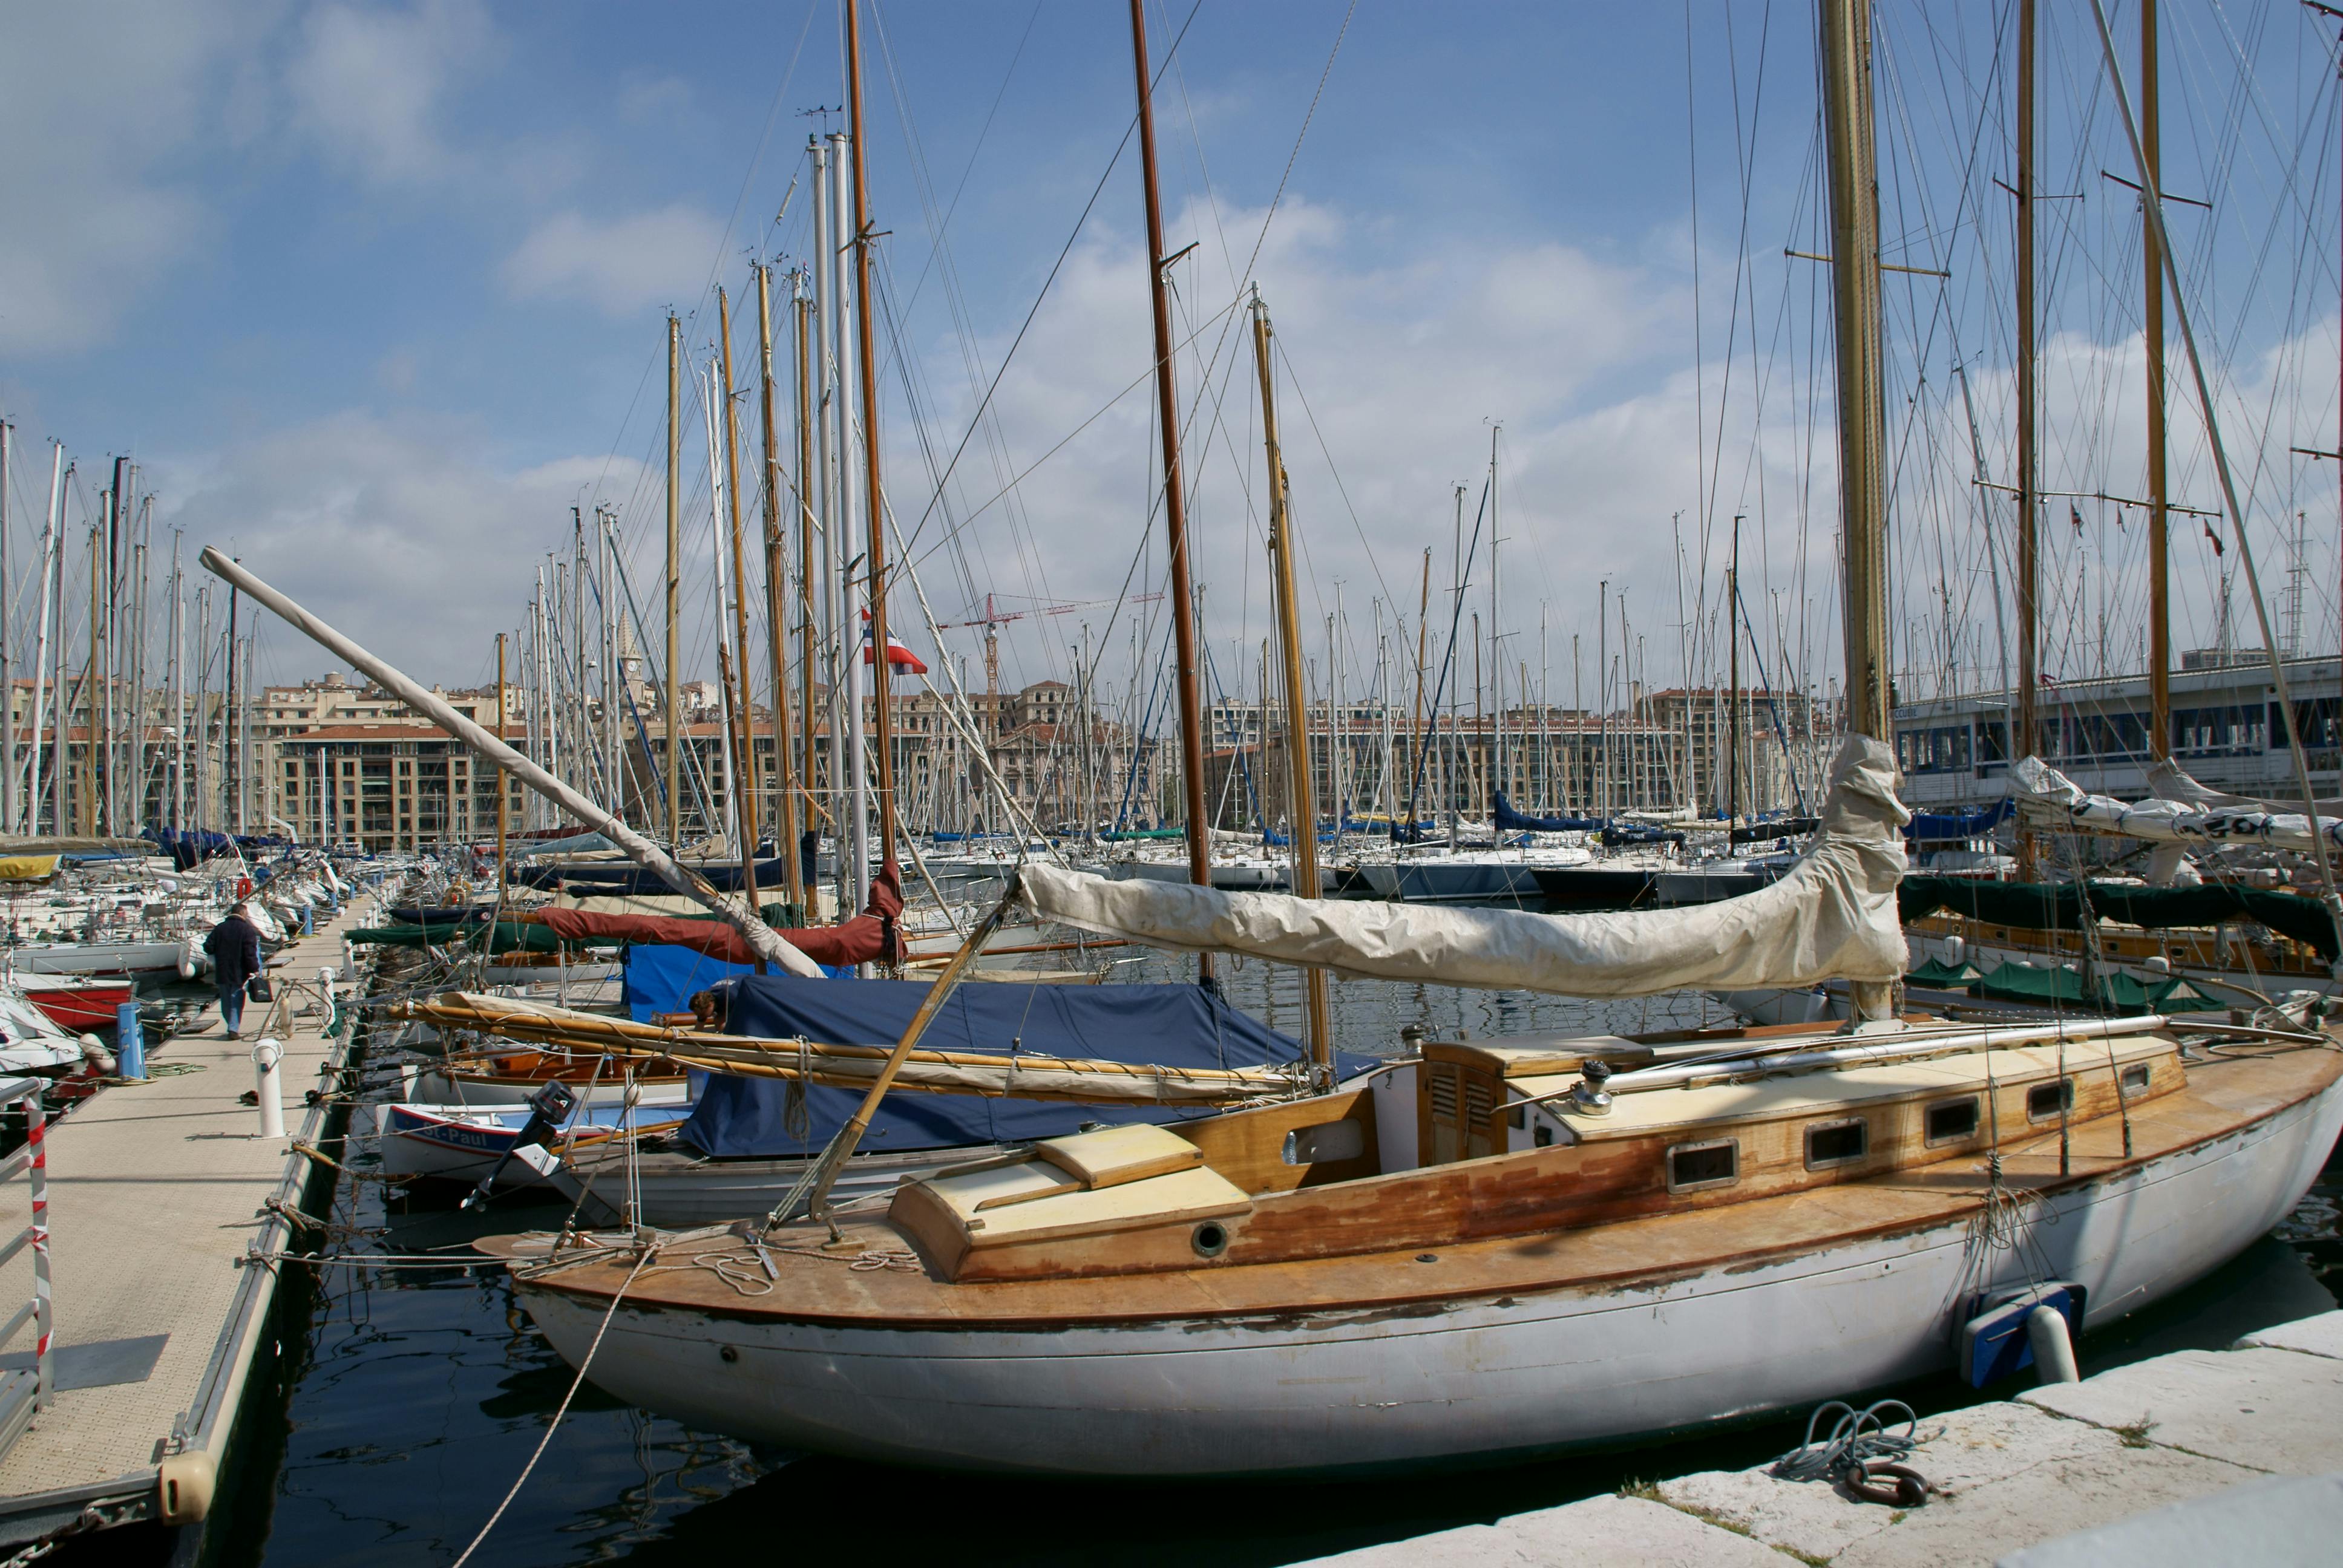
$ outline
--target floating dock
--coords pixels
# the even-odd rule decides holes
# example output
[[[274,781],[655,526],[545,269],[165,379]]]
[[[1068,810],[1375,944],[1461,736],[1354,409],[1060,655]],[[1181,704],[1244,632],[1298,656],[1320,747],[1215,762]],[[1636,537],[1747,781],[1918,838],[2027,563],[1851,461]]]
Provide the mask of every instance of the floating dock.
[[[2230,1350],[2178,1352],[1921,1422],[1922,1442],[1906,1462],[1938,1491],[1922,1508],[1900,1509],[1853,1501],[1826,1481],[1785,1482],[1761,1469],[1694,1473],[1634,1490],[1320,1559],[1308,1568],[1503,1568],[1536,1564],[1698,1564],[1702,1568],[1894,1568],[2006,1563],[2013,1568],[2121,1562],[2143,1568],[2169,1561],[2334,1562],[2343,1533],[2343,1484],[2284,1481],[2343,1470],[2343,1311],[2251,1333]],[[2227,1548],[2206,1553],[2207,1535]]]
[[[201,1526],[226,1483],[246,1383],[274,1350],[270,1329],[280,1271],[254,1261],[286,1250],[289,1222],[271,1203],[300,1208],[313,1177],[328,1191],[331,1173],[290,1149],[295,1139],[316,1144],[329,1107],[304,1103],[308,1090],[330,1087],[355,1029],[327,1039],[327,1011],[318,1004],[318,970],[332,968],[350,995],[341,932],[360,923],[355,907],[271,958],[278,1001],[246,1004],[244,1040],[226,1041],[216,1018],[206,1031],[160,1041],[146,1051],[147,1081],[106,1087],[46,1130],[45,1152],[54,1301],[53,1398],[0,1460],[0,1553],[49,1536],[152,1521],[166,1526]],[[287,1137],[261,1138],[258,1109],[238,1099],[256,1089],[255,1041],[282,1006],[280,1085]],[[33,1297],[33,1264],[29,1248],[0,1268],[0,1311]],[[11,1231],[29,1211],[29,1188],[22,1177],[0,1186],[0,1230]],[[30,1364],[33,1335],[19,1334],[0,1366]]]

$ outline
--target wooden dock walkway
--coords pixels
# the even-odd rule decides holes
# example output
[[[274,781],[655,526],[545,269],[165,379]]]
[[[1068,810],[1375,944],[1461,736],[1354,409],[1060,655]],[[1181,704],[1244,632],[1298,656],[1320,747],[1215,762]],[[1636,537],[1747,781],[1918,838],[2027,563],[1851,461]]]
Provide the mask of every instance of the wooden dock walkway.
[[[0,1547],[35,1541],[96,1511],[106,1526],[151,1519],[171,1526],[200,1523],[224,1475],[246,1381],[267,1347],[278,1272],[245,1260],[284,1248],[287,1223],[266,1206],[273,1199],[297,1205],[316,1167],[288,1144],[320,1136],[326,1108],[305,1106],[304,1095],[341,1062],[352,1030],[329,1040],[317,995],[319,969],[333,968],[349,995],[341,932],[361,923],[354,903],[330,924],[283,949],[269,970],[287,1014],[280,1085],[288,1137],[262,1140],[257,1109],[238,1100],[255,1088],[254,1041],[279,1004],[246,1003],[244,1040],[226,1041],[218,1024],[148,1048],[149,1081],[103,1089],[47,1131],[56,1393],[0,1462]],[[0,1303],[31,1299],[30,1252],[0,1268]],[[0,1230],[14,1230],[30,1199],[22,1180],[0,1187]],[[29,1354],[30,1332],[10,1348]]]

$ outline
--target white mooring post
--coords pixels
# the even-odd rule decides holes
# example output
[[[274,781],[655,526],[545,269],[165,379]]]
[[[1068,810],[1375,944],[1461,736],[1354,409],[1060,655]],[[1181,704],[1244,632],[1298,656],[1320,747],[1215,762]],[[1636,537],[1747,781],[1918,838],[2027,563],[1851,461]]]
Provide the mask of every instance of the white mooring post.
[[[260,1125],[259,1137],[269,1140],[281,1139],[285,1134],[280,1068],[283,1053],[282,1042],[269,1037],[262,1037],[250,1052],[256,1070],[256,1083]]]

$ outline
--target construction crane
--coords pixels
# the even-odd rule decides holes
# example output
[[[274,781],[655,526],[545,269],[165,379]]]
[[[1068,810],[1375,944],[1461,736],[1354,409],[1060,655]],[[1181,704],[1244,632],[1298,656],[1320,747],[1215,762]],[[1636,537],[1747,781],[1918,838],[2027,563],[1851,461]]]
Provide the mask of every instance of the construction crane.
[[[1082,608],[1118,603],[1148,603],[1159,600],[1164,596],[1160,592],[1133,596],[1127,599],[1100,599],[1038,605],[1033,608],[1003,612],[997,608],[997,596],[988,591],[985,597],[985,611],[981,617],[960,622],[940,624],[939,630],[980,626],[985,628],[985,661],[989,721],[997,729],[999,686],[998,627],[1022,618],[1061,615]],[[1013,600],[1019,596],[1007,596]]]

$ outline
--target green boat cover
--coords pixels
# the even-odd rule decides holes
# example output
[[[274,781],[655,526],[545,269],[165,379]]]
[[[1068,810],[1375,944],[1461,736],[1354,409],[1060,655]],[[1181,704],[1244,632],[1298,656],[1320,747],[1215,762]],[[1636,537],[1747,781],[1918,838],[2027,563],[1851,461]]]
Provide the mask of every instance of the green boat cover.
[[[1969,994],[1978,999],[2018,1002],[2039,1006],[2065,1006],[2106,1014],[2180,1013],[2225,1010],[2227,1004],[2209,997],[2184,979],[2168,979],[2150,984],[2120,971],[2102,977],[2095,989],[2087,990],[2081,973],[2066,966],[2040,968],[2007,962],[1969,985]]]
[[[1909,970],[1905,977],[1907,983],[1937,989],[1966,988],[1982,978],[1982,971],[1968,964],[1945,964],[1932,959]]]
[[[350,932],[347,940],[356,945],[376,945],[417,949],[434,946],[475,946],[481,926],[461,929],[447,925],[397,924],[377,928],[363,928]],[[544,926],[513,921],[497,921],[491,954],[517,951],[553,953],[564,946],[555,932]]]
[[[2317,900],[2276,890],[2209,883],[2192,888],[2159,888],[2095,882],[2088,888],[2088,906],[2095,916],[2147,929],[2206,928],[2231,921],[2252,921],[2310,947],[2331,963],[2341,950],[2333,920]],[[1899,917],[1906,925],[1942,910],[1992,923],[2029,930],[2083,930],[2085,890],[2076,884],[2015,883],[1945,877],[1906,876],[1898,889]]]

